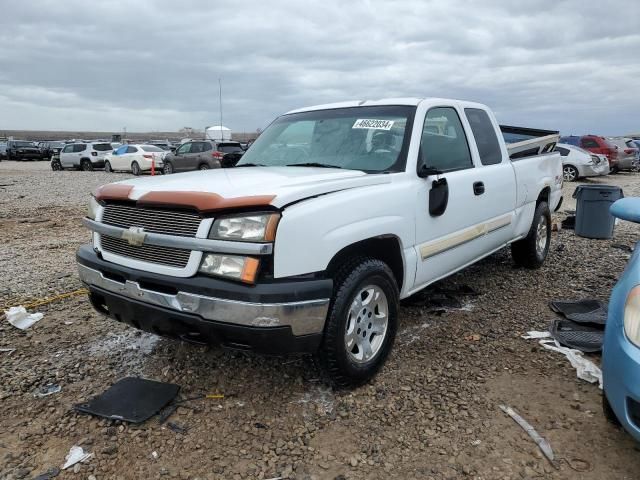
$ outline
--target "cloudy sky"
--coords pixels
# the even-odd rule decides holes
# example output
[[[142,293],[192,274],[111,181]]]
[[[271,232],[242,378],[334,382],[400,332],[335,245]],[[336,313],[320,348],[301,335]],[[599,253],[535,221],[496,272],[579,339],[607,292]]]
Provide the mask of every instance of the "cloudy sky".
[[[611,0],[598,6],[579,0],[519,1],[369,0],[307,2],[296,0],[253,1],[161,0],[38,0],[20,1],[0,0],[0,129],[30,129],[122,131],[176,130],[185,126],[199,128],[218,123],[218,78],[222,78],[224,123],[235,131],[254,131],[289,109],[334,101],[406,96],[440,96],[473,100],[491,105],[502,123],[560,130],[565,133],[623,133],[640,131],[640,1]]]

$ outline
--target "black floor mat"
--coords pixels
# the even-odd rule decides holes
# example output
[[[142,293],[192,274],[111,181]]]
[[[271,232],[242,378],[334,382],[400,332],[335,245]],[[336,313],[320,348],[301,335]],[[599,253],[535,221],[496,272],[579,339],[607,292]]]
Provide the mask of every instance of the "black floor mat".
[[[74,408],[78,411],[115,420],[122,420],[133,423],[142,423],[157,413],[176,397],[180,389],[179,385],[172,384],[132,377],[128,377],[118,381],[104,392],[85,403],[75,405]]]
[[[600,328],[591,327],[573,322],[569,320],[561,319],[554,319],[549,327],[549,331],[552,337],[558,341],[562,345],[588,353],[601,351],[604,338],[604,331]]]
[[[553,301],[549,303],[550,307],[554,312],[558,313],[575,322],[582,323],[590,323],[598,325],[605,325],[607,318],[607,311],[608,307],[607,303],[598,300],[586,299],[587,300],[563,301]]]

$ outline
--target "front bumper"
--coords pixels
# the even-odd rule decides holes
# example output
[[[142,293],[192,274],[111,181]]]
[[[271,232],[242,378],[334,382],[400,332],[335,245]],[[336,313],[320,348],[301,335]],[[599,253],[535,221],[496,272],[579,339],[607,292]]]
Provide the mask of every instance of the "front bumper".
[[[318,349],[321,339],[332,290],[332,281],[327,279],[310,279],[281,282],[277,281],[250,286],[203,276],[184,278],[171,277],[133,269],[104,261],[88,244],[78,249],[77,258],[80,277],[90,291],[90,299],[97,310],[117,320],[146,331],[199,343],[220,343],[229,347],[255,350],[266,353],[312,352]]]
[[[616,416],[623,426],[636,440],[640,442],[640,349],[631,343],[626,337],[621,325],[617,324],[606,333],[603,357],[603,389]]]

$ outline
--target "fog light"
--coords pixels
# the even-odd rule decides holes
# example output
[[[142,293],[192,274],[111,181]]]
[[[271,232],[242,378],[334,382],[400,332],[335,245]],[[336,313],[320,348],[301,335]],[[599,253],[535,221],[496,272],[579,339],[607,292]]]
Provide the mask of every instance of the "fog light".
[[[237,280],[247,283],[254,283],[257,274],[259,263],[258,258],[208,253],[204,255],[199,271],[203,273]]]

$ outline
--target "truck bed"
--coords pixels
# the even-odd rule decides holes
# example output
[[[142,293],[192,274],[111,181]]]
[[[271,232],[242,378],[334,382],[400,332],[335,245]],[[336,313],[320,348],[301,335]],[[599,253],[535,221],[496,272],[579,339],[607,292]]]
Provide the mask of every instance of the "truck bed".
[[[553,152],[560,136],[558,131],[546,130],[512,126],[499,125],[504,138],[511,161],[529,157]]]

